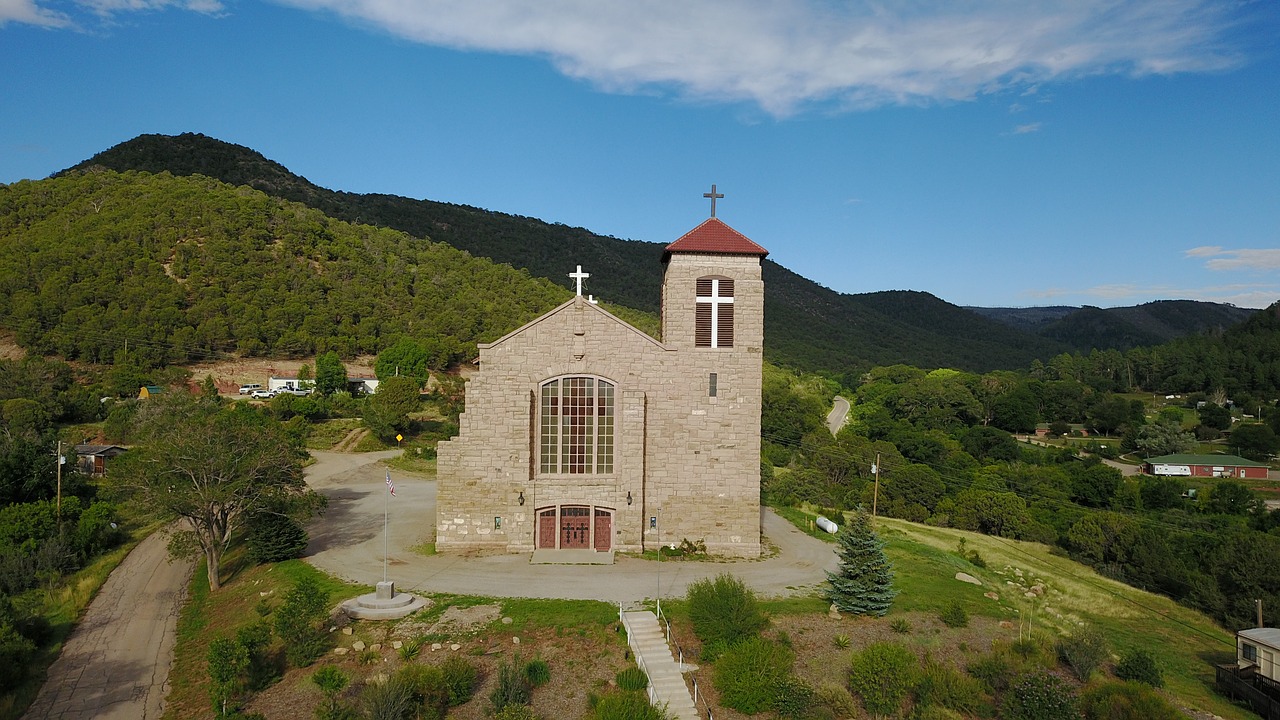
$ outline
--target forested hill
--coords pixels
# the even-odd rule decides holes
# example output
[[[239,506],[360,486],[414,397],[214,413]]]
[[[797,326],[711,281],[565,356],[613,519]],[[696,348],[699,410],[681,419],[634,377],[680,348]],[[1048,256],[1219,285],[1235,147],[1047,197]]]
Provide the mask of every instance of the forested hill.
[[[567,287],[567,273],[578,263],[591,272],[593,292],[613,302],[648,312],[658,311],[662,248],[676,238],[645,242],[601,236],[582,229],[472,207],[379,194],[356,194],[323,189],[250,149],[196,134],[176,136],[144,135],[104,151],[66,172],[95,167],[184,175],[201,174],[309,205],[334,218],[397,229],[506,263]],[[946,366],[975,371],[1025,367],[1035,358],[1047,359],[1068,347],[979,316],[921,292],[891,292],[851,295],[836,293],[766,260],[766,354],[775,362],[807,370],[850,371],[882,364],[906,363],[924,367]],[[755,238],[767,246],[768,238]]]
[[[525,272],[393,230],[337,221],[314,209],[204,177],[100,170],[0,186],[0,325],[15,332],[18,342],[32,352],[94,362],[127,361],[145,367],[216,357],[226,353],[269,356],[305,356],[332,349],[344,355],[378,352],[404,334],[427,341],[437,368],[473,355],[476,342],[494,339],[570,297],[565,290]]]
[[[1208,333],[1219,333],[1251,317],[1257,311],[1225,304],[1186,300],[1164,300],[1133,306],[1102,309],[1094,307],[992,308],[966,308],[978,314],[1068,345],[1077,351],[1087,352],[1093,349],[1114,349],[1121,350],[1164,343],[1183,336]]]

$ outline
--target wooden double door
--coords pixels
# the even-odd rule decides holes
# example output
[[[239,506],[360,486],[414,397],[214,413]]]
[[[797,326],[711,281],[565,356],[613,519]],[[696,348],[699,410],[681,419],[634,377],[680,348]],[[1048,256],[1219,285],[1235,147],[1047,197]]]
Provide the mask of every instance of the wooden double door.
[[[613,531],[612,524],[612,510],[607,508],[584,506],[565,505],[538,510],[538,547],[542,549],[592,549],[603,552],[610,550]]]

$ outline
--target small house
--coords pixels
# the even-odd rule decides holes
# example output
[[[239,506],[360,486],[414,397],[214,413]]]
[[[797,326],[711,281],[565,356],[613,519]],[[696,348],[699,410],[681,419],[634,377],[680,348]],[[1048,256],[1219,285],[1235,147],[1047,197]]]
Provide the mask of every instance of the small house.
[[[77,457],[77,469],[83,474],[98,477],[104,476],[107,472],[107,459],[123,454],[127,449],[119,446],[109,445],[79,444],[74,447]]]
[[[1233,455],[1211,455],[1173,454],[1149,458],[1144,461],[1143,472],[1149,475],[1180,477],[1209,477],[1255,479],[1269,479],[1269,469],[1267,464],[1249,460]]]
[[[272,376],[268,379],[267,390],[274,392],[279,392],[289,390],[299,390],[304,389],[304,381],[307,387],[314,387],[314,382],[309,380],[305,381],[300,380],[295,376],[282,377]]]
[[[1280,689],[1280,628],[1260,627],[1237,631],[1237,667],[1243,670],[1252,667],[1257,675],[1270,681]]]
[[[375,394],[380,381],[375,376],[369,375],[358,375],[356,376],[348,376],[347,382],[348,390],[353,396]]]

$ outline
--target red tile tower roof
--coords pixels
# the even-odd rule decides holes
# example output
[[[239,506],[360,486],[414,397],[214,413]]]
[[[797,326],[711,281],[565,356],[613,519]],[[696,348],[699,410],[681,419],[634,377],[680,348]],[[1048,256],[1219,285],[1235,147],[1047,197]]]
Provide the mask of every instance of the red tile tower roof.
[[[694,253],[766,256],[768,251],[713,216],[666,247],[663,256],[664,263],[674,253]]]

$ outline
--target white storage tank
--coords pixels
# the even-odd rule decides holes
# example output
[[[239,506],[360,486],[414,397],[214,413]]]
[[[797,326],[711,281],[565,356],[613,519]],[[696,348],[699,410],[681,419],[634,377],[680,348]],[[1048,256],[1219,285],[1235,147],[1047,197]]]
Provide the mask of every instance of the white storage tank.
[[[838,527],[835,523],[824,516],[817,516],[816,525],[823,530],[833,534],[837,532]]]

